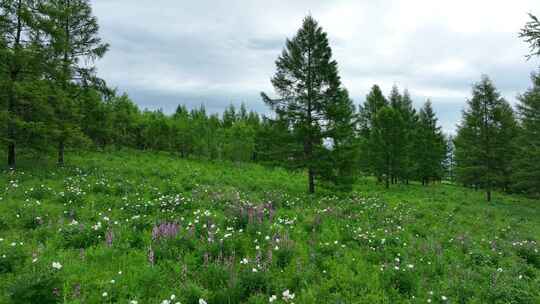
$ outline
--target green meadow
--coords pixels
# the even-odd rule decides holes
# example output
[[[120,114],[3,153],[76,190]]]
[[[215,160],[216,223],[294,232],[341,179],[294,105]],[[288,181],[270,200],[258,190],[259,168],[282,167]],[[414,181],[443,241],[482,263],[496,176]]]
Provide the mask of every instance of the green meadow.
[[[322,186],[316,195],[306,195],[306,174],[250,164],[188,160],[166,153],[127,151],[122,152],[69,154],[63,168],[44,162],[21,162],[17,171],[2,171],[0,177],[0,303],[288,303],[540,303],[540,203],[523,197],[495,193],[491,203],[485,202],[485,193],[449,184],[419,185],[396,185],[387,190],[373,178],[360,178],[351,193],[339,194]]]

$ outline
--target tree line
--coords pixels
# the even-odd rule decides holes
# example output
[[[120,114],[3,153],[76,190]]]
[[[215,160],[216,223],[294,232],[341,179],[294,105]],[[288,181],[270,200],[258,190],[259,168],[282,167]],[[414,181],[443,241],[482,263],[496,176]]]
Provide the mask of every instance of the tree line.
[[[120,95],[97,76],[94,62],[105,55],[109,47],[99,36],[99,27],[88,0],[3,0],[0,5],[0,54],[1,140],[7,148],[7,164],[15,169],[18,150],[25,150],[42,156],[56,150],[58,164],[63,165],[66,148],[93,147],[103,148],[111,146],[175,152],[180,156],[246,162],[250,161],[307,171],[308,192],[313,193],[318,183],[349,191],[359,175],[371,175],[388,187],[398,183],[407,184],[415,180],[425,185],[446,180],[485,191],[488,201],[494,189],[540,195],[540,75],[532,74],[532,87],[521,95],[516,109],[503,99],[490,79],[485,75],[474,86],[455,137],[442,133],[430,99],[416,110],[409,92],[394,86],[386,96],[378,85],[374,85],[362,104],[356,107],[341,81],[338,64],[333,58],[327,35],[314,18],[307,16],[296,34],[287,40],[283,51],[276,61],[276,73],[271,80],[275,94],[260,93],[273,114],[260,115],[242,106],[229,105],[221,114],[209,114],[203,106],[191,109],[181,105],[170,115],[160,111],[141,110],[126,94]],[[540,27],[537,17],[532,16],[519,35],[531,45],[531,57],[540,54]]]

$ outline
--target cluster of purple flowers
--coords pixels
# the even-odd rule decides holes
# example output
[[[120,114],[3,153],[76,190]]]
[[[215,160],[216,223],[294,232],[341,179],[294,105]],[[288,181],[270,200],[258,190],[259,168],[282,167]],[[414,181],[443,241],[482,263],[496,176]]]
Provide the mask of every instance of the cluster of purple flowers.
[[[178,234],[180,227],[177,223],[161,223],[161,224],[154,226],[153,230],[152,231],[152,239],[155,241],[159,240],[163,238],[172,238],[178,235]]]

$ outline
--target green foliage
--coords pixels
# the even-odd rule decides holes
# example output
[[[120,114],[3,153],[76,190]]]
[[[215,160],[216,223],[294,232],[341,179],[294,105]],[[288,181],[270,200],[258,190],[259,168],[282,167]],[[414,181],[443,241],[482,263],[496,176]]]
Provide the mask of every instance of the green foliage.
[[[384,179],[386,183],[387,188],[389,185],[395,177],[399,176],[405,156],[404,154],[405,148],[403,140],[405,132],[405,122],[398,111],[391,107],[385,106],[377,112],[373,127],[370,133],[369,141],[369,145],[373,159],[373,167],[376,174],[379,178]]]
[[[415,153],[411,153],[411,157],[415,158],[414,164],[416,165],[414,175],[425,184],[434,181],[442,180],[444,176],[444,170],[443,163],[447,156],[447,151],[446,140],[440,128],[437,124],[437,119],[431,105],[431,102],[428,100],[420,111],[415,136],[412,140],[413,144],[410,149]]]
[[[530,46],[530,54],[527,56],[530,58],[533,56],[540,56],[540,21],[537,16],[529,13],[530,19],[520,31],[519,36],[525,40]]]
[[[510,144],[517,134],[516,122],[513,111],[509,104],[503,99],[487,76],[483,76],[481,81],[473,86],[473,97],[468,102],[468,107],[463,114],[463,120],[458,129],[458,133],[454,141],[455,145],[456,169],[458,180],[465,185],[485,189],[487,194],[487,200],[491,201],[491,189],[496,188],[508,189],[510,183],[511,163],[514,153],[514,147]]]
[[[60,292],[62,288],[62,284],[57,274],[50,270],[41,269],[37,271],[30,271],[17,277],[17,280],[9,287],[8,292],[9,298],[8,303],[16,304],[17,303],[46,303],[44,304],[60,303],[62,298]]]
[[[513,166],[513,186],[515,190],[536,196],[540,195],[540,77],[537,73],[532,75],[533,87],[519,97],[518,111],[519,127],[520,125],[519,135],[516,140],[517,151],[515,155]]]

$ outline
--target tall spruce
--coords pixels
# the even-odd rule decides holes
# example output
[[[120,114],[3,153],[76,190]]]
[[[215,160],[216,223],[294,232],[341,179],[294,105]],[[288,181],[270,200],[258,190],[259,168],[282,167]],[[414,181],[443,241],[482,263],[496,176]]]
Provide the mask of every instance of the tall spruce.
[[[78,126],[77,99],[83,89],[93,87],[99,90],[106,90],[105,82],[96,76],[95,60],[104,56],[108,49],[108,44],[104,43],[99,36],[99,26],[97,22],[97,18],[93,16],[90,1],[86,0],[48,0],[44,6],[43,11],[47,18],[50,35],[51,49],[49,64],[57,68],[49,75],[54,79],[56,92],[53,97],[56,111],[56,119],[57,129],[55,133],[58,144],[58,162],[61,166],[64,162],[64,155],[65,145],[68,140],[75,138],[81,134]]]
[[[463,113],[463,118],[458,128],[458,132],[454,141],[455,145],[456,171],[458,180],[465,185],[485,189],[487,202],[492,200],[492,191],[497,188],[504,189],[509,185],[510,167],[514,149],[511,143],[516,134],[516,124],[513,111],[509,104],[502,98],[491,81],[487,76],[482,76],[481,81],[473,86],[472,97],[467,103],[467,108]]]
[[[425,186],[431,182],[442,179],[444,174],[444,168],[443,166],[447,151],[445,138],[441,130],[441,127],[437,125],[437,119],[432,107],[431,101],[427,100],[419,113],[419,117],[415,135],[412,139],[414,152],[411,156],[415,157],[415,175]]]
[[[533,86],[526,92],[519,97],[519,102],[517,110],[520,126],[520,130],[519,135],[516,141],[518,150],[515,157],[514,166],[513,183],[516,190],[536,196],[540,196],[540,74],[532,74]]]
[[[308,193],[315,193],[315,177],[317,173],[320,157],[320,152],[324,151],[323,140],[325,126],[328,122],[328,109],[339,96],[341,84],[336,61],[332,59],[332,53],[328,40],[327,35],[312,16],[308,16],[303,21],[302,26],[293,38],[287,40],[285,48],[276,62],[277,72],[271,80],[275,90],[280,98],[276,99],[269,98],[265,93],[261,94],[265,102],[281,117],[285,118],[293,129],[297,139],[303,146],[302,157],[296,161],[308,171]]]

